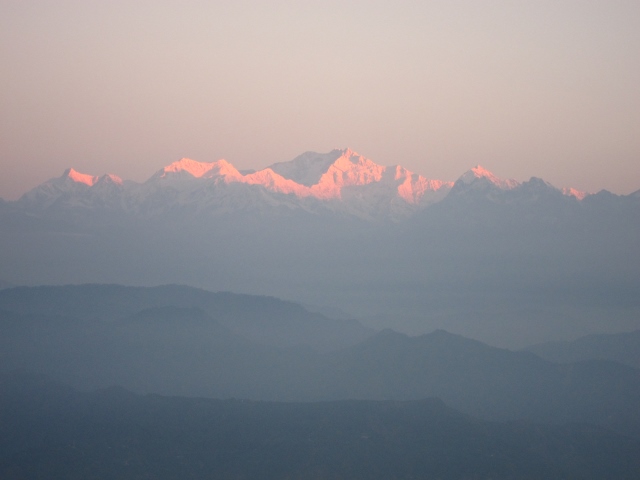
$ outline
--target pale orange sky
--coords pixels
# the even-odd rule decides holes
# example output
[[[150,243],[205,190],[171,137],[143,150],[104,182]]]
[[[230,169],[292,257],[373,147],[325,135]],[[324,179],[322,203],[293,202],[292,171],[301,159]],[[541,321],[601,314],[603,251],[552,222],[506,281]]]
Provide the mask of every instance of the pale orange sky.
[[[478,162],[499,176],[524,180],[537,175],[559,187],[570,186],[589,191],[605,189],[624,194],[640,189],[640,1],[603,1],[340,1],[209,2],[201,1],[30,1],[0,1],[0,197],[10,200],[70,167],[95,175],[110,173],[142,182],[160,168],[183,156],[206,162],[225,158],[239,168],[260,168],[310,150],[322,152],[347,146],[383,165],[399,164],[430,178],[453,180]]]

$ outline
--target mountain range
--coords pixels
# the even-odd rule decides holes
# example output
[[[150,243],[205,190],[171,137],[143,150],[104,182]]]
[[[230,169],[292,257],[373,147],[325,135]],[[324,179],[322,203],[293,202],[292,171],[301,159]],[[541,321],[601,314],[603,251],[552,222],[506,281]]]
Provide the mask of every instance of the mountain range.
[[[120,385],[137,393],[278,401],[390,400],[403,401],[436,397],[457,410],[489,421],[523,420],[550,423],[589,422],[640,438],[640,370],[605,359],[590,359],[559,365],[527,352],[497,348],[441,330],[413,337],[389,330],[373,332],[351,322],[332,321],[295,305],[269,298],[218,294],[191,288],[172,286],[147,288],[106,285],[82,285],[61,287],[21,287],[0,291],[0,373],[27,372],[42,374],[84,390]]]
[[[97,177],[72,170],[31,190],[16,202],[0,202],[0,283],[10,285],[105,283],[144,286],[183,284],[211,290],[271,296],[298,302],[322,312],[339,312],[377,330],[390,327],[414,335],[441,328],[495,345],[517,348],[548,341],[569,340],[585,335],[621,332],[640,329],[640,193],[620,196],[604,191],[589,195],[569,189],[562,190],[537,177],[524,182],[500,178],[478,165],[453,182],[430,180],[398,166],[384,168],[348,149],[322,154],[307,152],[289,162],[278,163],[259,171],[239,171],[226,161],[204,163],[183,159],[158,171],[142,184],[109,175]]]
[[[282,206],[291,209],[297,208],[312,212],[327,211],[340,212],[369,220],[399,220],[443,199],[454,186],[454,182],[430,179],[414,173],[399,165],[387,167],[379,165],[349,149],[336,150],[323,154],[307,152],[290,161],[277,163],[258,171],[239,171],[227,160],[206,163],[184,158],[161,169],[142,184],[124,180],[112,174],[94,176],[78,172],[72,168],[67,169],[61,177],[52,179],[24,194],[17,202],[20,207],[36,211],[61,208],[100,208],[125,211],[132,214],[159,215],[166,209],[182,208],[215,214],[220,214],[239,209],[251,209],[262,210],[266,207]],[[458,187],[471,185],[475,188],[495,187],[500,190],[516,190],[522,187],[518,181],[500,179],[479,165],[460,176],[457,182]],[[587,194],[570,188],[557,191],[581,201]]]

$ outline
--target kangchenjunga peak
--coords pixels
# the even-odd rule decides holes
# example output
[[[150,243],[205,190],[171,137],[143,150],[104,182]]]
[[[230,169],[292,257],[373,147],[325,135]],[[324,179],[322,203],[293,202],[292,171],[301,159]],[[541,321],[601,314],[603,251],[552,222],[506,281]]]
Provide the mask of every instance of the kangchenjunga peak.
[[[224,159],[206,163],[185,157],[161,168],[143,183],[125,181],[112,174],[97,176],[80,172],[72,168],[66,169],[62,176],[43,183],[25,194],[18,203],[31,209],[40,210],[51,208],[79,207],[104,206],[123,209],[129,212],[154,212],[161,215],[164,210],[174,210],[176,205],[198,211],[227,212],[240,208],[247,210],[281,206],[309,211],[327,210],[334,212],[338,211],[368,220],[385,218],[397,221],[444,199],[452,190],[457,194],[469,191],[494,197],[502,192],[517,192],[522,189],[529,191],[534,186],[528,182],[521,183],[512,179],[502,179],[480,165],[474,167],[459,177],[456,182],[429,178],[411,171],[400,164],[383,166],[349,148],[343,148],[324,153],[308,151],[289,161],[278,162],[258,170],[240,171],[231,163]],[[560,190],[541,180],[547,187],[582,201],[587,194],[571,188]]]

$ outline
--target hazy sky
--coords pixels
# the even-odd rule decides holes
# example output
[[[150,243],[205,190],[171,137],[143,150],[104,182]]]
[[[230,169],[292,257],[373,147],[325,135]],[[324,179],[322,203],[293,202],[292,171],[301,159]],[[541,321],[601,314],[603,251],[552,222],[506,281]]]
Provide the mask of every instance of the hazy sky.
[[[323,152],[347,146],[383,165],[400,164],[430,178],[453,180],[478,162],[500,176],[524,180],[537,175],[560,187],[567,186],[593,191],[605,188],[621,194],[640,189],[640,1],[567,1],[557,0],[335,1],[90,1],[0,1],[0,197],[13,200],[28,189],[63,172],[69,166],[93,175],[111,173],[142,182],[166,164],[185,156],[205,162],[225,158],[240,168],[260,168],[277,161],[286,161],[307,150]]]

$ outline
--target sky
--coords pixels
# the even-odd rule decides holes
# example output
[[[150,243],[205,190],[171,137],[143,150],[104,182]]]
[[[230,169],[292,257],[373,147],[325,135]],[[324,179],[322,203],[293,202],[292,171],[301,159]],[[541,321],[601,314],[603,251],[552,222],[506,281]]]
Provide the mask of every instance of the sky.
[[[640,189],[640,2],[633,0],[532,1],[464,0],[428,1],[184,1],[0,0],[0,197],[10,200],[71,167],[94,176],[108,173],[143,182],[157,170],[184,156],[208,163],[224,157],[239,169],[260,169],[274,162],[290,160],[306,151],[324,152],[348,147],[382,165],[399,164],[428,178],[453,180],[478,163],[501,177],[522,181],[536,175],[556,185],[594,192],[604,188],[622,195]]]

